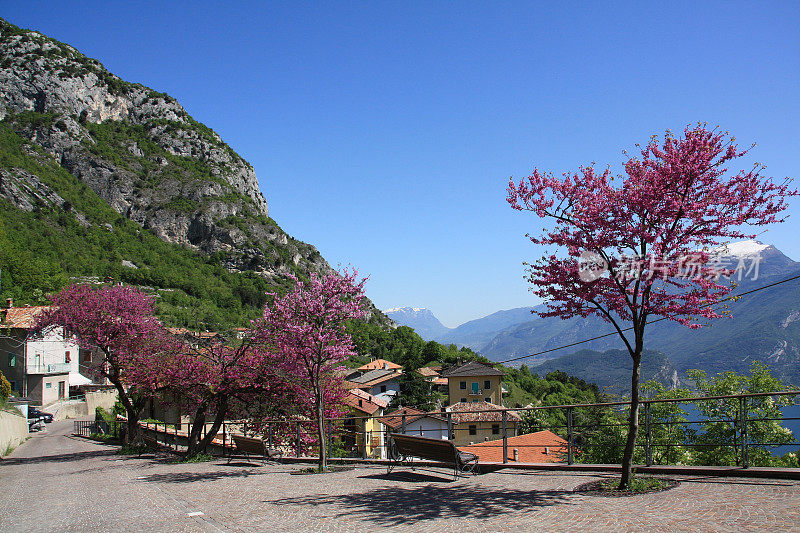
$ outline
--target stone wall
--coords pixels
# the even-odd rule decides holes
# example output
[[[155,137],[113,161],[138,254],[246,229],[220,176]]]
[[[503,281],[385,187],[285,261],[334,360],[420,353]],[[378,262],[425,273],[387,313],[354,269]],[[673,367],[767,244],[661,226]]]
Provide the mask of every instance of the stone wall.
[[[118,392],[112,388],[108,390],[102,390],[91,392],[86,392],[85,397],[86,397],[87,409],[88,414],[94,415],[96,407],[101,407],[110,412],[118,398]]]
[[[5,455],[6,451],[9,447],[15,448],[27,439],[29,435],[27,420],[21,416],[4,411],[0,411],[0,456]]]
[[[85,400],[79,400],[59,401],[49,407],[49,411],[54,415],[54,420],[61,420],[75,418],[94,418],[96,407],[101,407],[107,411],[111,411],[117,399],[117,390],[100,390],[85,393]]]

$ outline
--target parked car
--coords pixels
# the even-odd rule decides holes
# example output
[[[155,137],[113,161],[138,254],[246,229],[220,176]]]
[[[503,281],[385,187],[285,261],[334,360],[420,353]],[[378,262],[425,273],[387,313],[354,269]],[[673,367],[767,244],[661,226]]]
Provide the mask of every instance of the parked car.
[[[28,411],[28,420],[42,420],[46,423],[51,423],[53,420],[53,415],[49,413],[41,411],[35,407],[29,406]]]

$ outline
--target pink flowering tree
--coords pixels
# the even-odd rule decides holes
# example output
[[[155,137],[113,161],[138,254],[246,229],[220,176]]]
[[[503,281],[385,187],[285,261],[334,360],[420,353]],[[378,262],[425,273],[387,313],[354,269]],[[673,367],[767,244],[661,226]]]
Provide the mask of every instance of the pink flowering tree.
[[[537,171],[517,183],[509,180],[507,200],[513,209],[530,211],[554,224],[539,236],[528,236],[533,243],[547,247],[549,254],[530,266],[528,278],[534,292],[549,304],[541,316],[562,318],[600,316],[613,326],[632,358],[629,430],[624,451],[620,489],[629,488],[634,447],[638,430],[639,378],[646,325],[656,317],[671,320],[691,328],[700,328],[705,321],[722,316],[711,306],[733,290],[719,278],[729,272],[714,267],[712,249],[730,240],[755,237],[747,228],[781,222],[787,199],[798,192],[761,175],[762,166],[731,174],[725,166],[745,154],[728,135],[699,126],[685,129],[682,139],[667,133],[662,143],[654,136],[638,156],[627,158],[624,175],[615,182],[609,170],[599,171],[590,166],[559,177]]]
[[[262,349],[253,342],[253,330],[248,330],[241,339],[231,339],[227,341],[216,339],[205,342],[189,342],[175,338],[177,349],[163,350],[151,359],[150,364],[135,365],[129,372],[129,380],[152,395],[158,395],[165,403],[177,405],[182,411],[192,415],[188,437],[187,456],[203,454],[220,431],[223,421],[232,416],[239,418],[241,406],[267,401],[272,404],[281,405],[291,404],[290,396],[293,390],[283,377],[283,362],[273,353]],[[211,417],[211,426],[206,425]]]
[[[127,418],[126,442],[134,442],[139,436],[139,415],[144,406],[146,399],[137,383],[129,379],[130,370],[138,365],[148,365],[148,361],[156,354],[171,347],[164,329],[159,321],[155,318],[153,298],[134,288],[127,286],[106,286],[95,288],[85,284],[69,286],[50,298],[54,306],[38,316],[32,331],[39,332],[53,326],[62,326],[68,334],[75,335],[80,348],[99,352],[103,356],[101,361],[93,367],[92,371],[108,379],[117,389],[120,401],[126,410]]]
[[[307,282],[294,278],[295,288],[282,297],[276,297],[271,305],[265,306],[263,318],[255,325],[258,329],[257,337],[265,348],[277,354],[284,360],[287,378],[299,386],[308,398],[309,416],[316,421],[316,428],[320,470],[327,466],[325,417],[341,400],[345,392],[342,386],[343,378],[338,371],[343,361],[356,354],[350,335],[345,331],[346,321],[366,315],[360,303],[364,297],[363,289],[366,279],[358,280],[356,271],[339,273],[333,272],[321,277],[313,273]]]

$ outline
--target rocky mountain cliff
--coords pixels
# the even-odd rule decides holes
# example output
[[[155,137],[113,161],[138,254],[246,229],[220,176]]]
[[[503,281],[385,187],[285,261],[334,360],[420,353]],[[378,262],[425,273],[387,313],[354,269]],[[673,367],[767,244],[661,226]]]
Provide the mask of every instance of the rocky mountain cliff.
[[[228,270],[251,270],[270,278],[298,269],[302,271],[326,271],[330,268],[314,247],[290,238],[269,218],[268,205],[260,190],[253,167],[231,149],[215,132],[192,118],[174,98],[144,86],[123,81],[105,69],[99,61],[86,57],[73,47],[32,31],[22,30],[0,18],[0,118],[18,134],[46,151],[58,164],[85,183],[119,213],[166,240],[210,254],[218,253]],[[32,209],[37,194],[47,195],[36,177],[16,169],[0,169],[0,194],[24,209]]]
[[[70,277],[111,277],[159,291],[159,308],[172,322],[207,326],[245,323],[263,304],[265,291],[286,289],[288,274],[327,273],[331,268],[315,247],[288,236],[269,215],[267,202],[260,190],[253,168],[211,129],[192,118],[174,98],[140,84],[127,82],[107,71],[99,61],[86,57],[73,47],[0,19],[0,135],[3,147],[0,157],[0,241],[11,239],[5,246],[15,252],[0,255],[5,293],[16,288],[19,296],[56,289]],[[369,302],[370,317],[386,328],[392,323]]]

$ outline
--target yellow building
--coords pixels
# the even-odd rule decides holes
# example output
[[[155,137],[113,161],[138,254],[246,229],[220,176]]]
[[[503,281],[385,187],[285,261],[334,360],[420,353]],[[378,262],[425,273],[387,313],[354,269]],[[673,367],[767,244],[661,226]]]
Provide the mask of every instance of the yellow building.
[[[500,439],[503,437],[503,407],[482,401],[476,402],[462,402],[456,403],[447,408],[453,429],[453,440],[456,446],[462,446]],[[506,433],[508,437],[516,436],[521,417],[514,412],[508,411],[506,418]]]
[[[376,417],[381,417],[388,403],[368,393],[358,389],[352,389],[344,399],[344,403],[350,407],[350,416],[344,420],[344,433],[341,440],[345,450],[356,456],[371,458],[385,458],[384,445],[385,439],[383,426]]]
[[[485,402],[497,405],[502,405],[502,382],[503,372],[490,366],[475,362],[471,362],[443,371],[441,375],[448,380],[449,404],[464,403]]]

